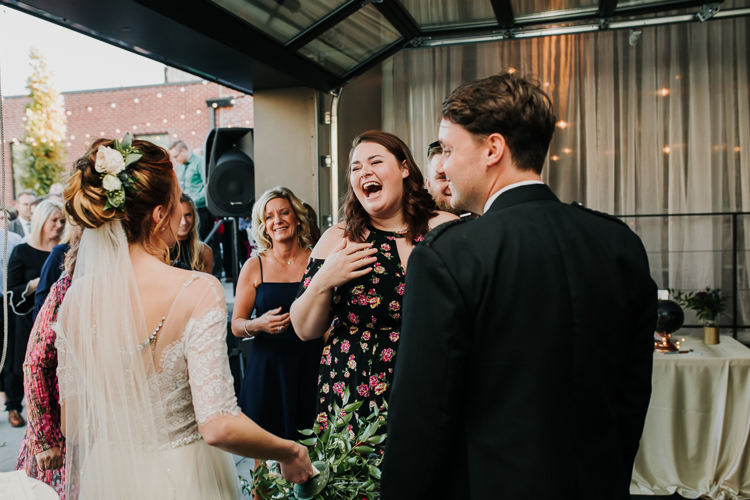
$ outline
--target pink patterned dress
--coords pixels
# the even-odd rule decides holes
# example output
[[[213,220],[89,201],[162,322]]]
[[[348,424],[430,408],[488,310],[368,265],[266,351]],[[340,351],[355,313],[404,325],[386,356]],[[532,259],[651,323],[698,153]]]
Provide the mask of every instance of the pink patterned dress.
[[[370,226],[370,233],[366,241],[371,242],[377,249],[377,262],[370,273],[336,288],[332,302],[333,329],[323,350],[318,377],[318,422],[325,426],[336,402],[341,407],[344,391],[349,390],[349,403],[362,400],[363,404],[357,412],[360,417],[366,417],[376,405],[381,408],[388,397],[399,343],[405,275],[396,247],[396,239],[405,237],[402,233],[380,230]],[[303,287],[307,288],[312,278],[324,263],[324,259],[310,259],[303,280]],[[414,245],[423,239],[420,235],[413,241]],[[352,424],[352,431],[357,431]]]
[[[56,333],[51,327],[56,323],[59,307],[71,283],[71,278],[66,275],[53,285],[45,302],[38,315],[30,334],[23,366],[24,378],[24,392],[27,405],[28,424],[26,434],[22,443],[16,468],[25,470],[28,476],[40,480],[54,488],[57,494],[64,500],[65,496],[64,486],[65,480],[64,466],[60,469],[45,471],[39,469],[35,458],[36,454],[53,447],[60,446],[64,457],[65,443],[61,430],[58,382],[56,373],[57,365],[57,352],[55,348]]]

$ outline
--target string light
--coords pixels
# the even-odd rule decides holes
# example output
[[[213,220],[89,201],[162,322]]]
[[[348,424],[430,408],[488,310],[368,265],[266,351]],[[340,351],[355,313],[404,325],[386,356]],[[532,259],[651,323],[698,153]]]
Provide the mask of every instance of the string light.
[[[566,121],[562,120],[561,120],[556,123],[556,126],[561,129],[565,129],[568,127],[568,123]]]
[[[670,94],[670,90],[666,87],[659,90],[659,94],[663,97],[665,97],[669,95]]]

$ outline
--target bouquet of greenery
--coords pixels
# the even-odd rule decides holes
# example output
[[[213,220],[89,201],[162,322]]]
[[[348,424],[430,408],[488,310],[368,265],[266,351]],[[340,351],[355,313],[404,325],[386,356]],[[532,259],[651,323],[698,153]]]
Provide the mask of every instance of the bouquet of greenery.
[[[704,290],[691,292],[675,291],[670,288],[670,292],[678,303],[683,307],[695,310],[697,318],[703,322],[705,326],[715,326],[717,316],[725,310],[726,302],[726,297],[721,296],[721,289],[708,287]]]
[[[303,499],[314,498],[323,500],[346,499],[360,499],[376,500],[380,493],[380,468],[386,436],[385,432],[386,410],[379,410],[376,405],[369,415],[363,418],[354,415],[363,402],[348,403],[349,394],[346,390],[343,396],[343,406],[334,405],[334,414],[325,422],[317,422],[313,428],[300,431],[304,436],[311,436],[299,442],[309,447],[310,458],[321,474],[302,485],[293,485],[282,479],[277,462],[271,461],[262,461],[252,474],[253,488],[261,499]],[[313,482],[319,483],[314,494],[309,493]],[[356,424],[354,433],[349,427],[354,418]],[[250,491],[250,485],[243,484],[243,488]]]

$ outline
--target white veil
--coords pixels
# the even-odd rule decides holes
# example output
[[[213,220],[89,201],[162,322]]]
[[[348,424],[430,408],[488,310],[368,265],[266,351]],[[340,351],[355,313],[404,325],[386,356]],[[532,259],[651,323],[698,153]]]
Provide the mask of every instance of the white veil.
[[[158,498],[173,498],[175,490],[173,472],[160,456],[169,441],[161,396],[158,392],[150,347],[138,348],[149,337],[137,289],[125,233],[120,221],[113,221],[94,229],[84,229],[72,284],[61,306],[57,328],[58,372],[61,398],[65,413],[67,498],[116,499],[154,498],[156,491],[164,492]]]

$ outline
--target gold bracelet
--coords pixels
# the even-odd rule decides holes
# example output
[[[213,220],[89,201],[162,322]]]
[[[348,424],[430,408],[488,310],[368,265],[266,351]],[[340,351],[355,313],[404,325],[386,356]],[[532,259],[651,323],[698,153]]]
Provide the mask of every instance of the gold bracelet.
[[[256,335],[250,333],[247,329],[247,323],[249,320],[250,319],[246,319],[243,323],[243,329],[245,333],[248,338],[252,338]]]

